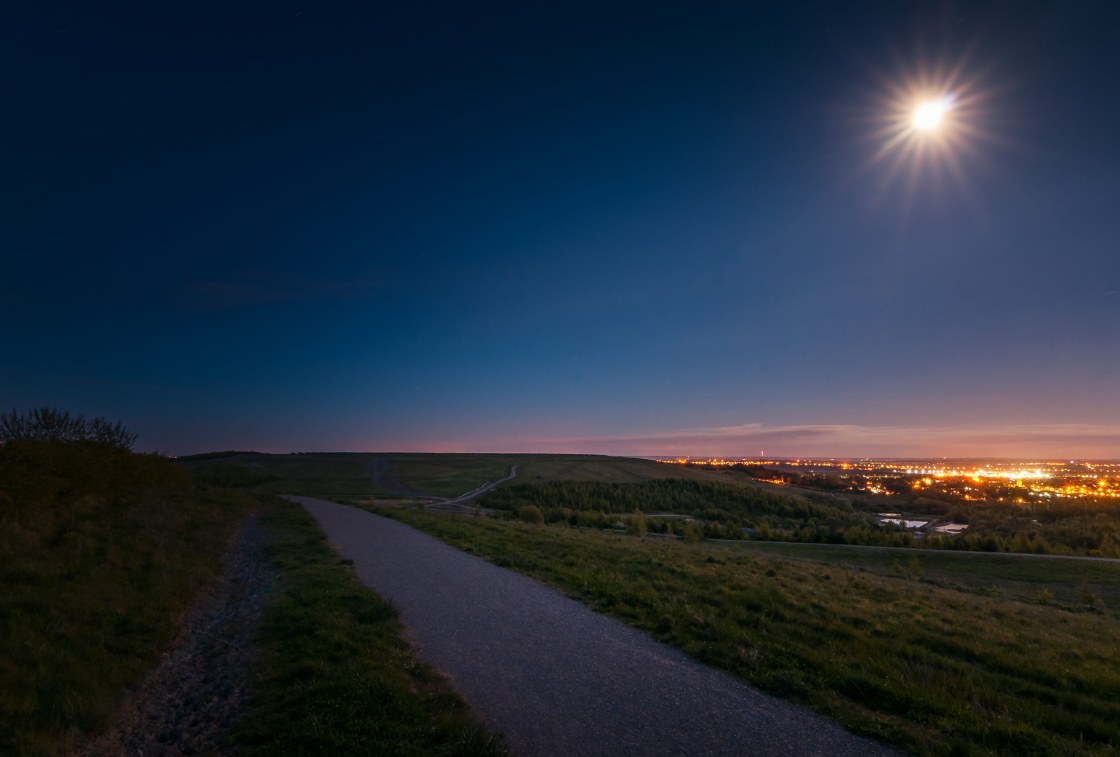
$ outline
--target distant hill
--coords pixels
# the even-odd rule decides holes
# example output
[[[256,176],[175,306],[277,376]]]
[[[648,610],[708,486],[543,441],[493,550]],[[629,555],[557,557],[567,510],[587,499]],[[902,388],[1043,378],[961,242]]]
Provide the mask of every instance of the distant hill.
[[[428,453],[321,453],[275,454],[230,451],[180,457],[177,461],[202,482],[223,486],[248,487],[265,492],[330,495],[371,496],[417,496],[454,497],[507,476],[512,465],[518,465],[517,484],[559,481],[591,481],[609,483],[635,483],[665,478],[720,482],[773,491],[769,485],[757,482],[741,472],[661,463],[649,459],[572,454]]]

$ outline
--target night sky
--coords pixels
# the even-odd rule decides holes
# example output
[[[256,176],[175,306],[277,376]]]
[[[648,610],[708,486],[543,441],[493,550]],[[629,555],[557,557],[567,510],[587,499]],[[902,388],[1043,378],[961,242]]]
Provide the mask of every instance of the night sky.
[[[1120,4],[1113,2],[612,3],[218,3],[54,4],[7,2],[0,31],[0,252],[0,408],[45,406],[118,420],[140,434],[138,448],[181,454],[219,449],[592,452],[645,455],[1120,457]],[[907,120],[919,96],[950,98],[944,123],[920,133]]]

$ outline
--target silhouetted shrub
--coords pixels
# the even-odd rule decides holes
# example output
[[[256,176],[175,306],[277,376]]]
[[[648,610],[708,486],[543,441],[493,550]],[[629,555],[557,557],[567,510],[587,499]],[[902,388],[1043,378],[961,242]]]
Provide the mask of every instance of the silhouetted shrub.
[[[69,412],[44,407],[34,409],[25,414],[20,414],[14,409],[9,413],[0,415],[0,444],[15,440],[28,440],[44,442],[94,442],[130,451],[138,435],[129,431],[118,421],[114,423],[100,417],[88,421],[81,415],[71,416]]]

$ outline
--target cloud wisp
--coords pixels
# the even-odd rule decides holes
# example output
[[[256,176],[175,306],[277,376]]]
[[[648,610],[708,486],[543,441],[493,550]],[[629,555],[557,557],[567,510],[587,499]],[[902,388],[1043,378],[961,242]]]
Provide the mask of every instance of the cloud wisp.
[[[192,283],[186,287],[184,292],[186,305],[192,309],[203,310],[222,310],[244,307],[310,300],[352,298],[362,296],[384,285],[379,280],[367,277],[320,279],[310,278],[274,271],[238,271],[221,278]]]

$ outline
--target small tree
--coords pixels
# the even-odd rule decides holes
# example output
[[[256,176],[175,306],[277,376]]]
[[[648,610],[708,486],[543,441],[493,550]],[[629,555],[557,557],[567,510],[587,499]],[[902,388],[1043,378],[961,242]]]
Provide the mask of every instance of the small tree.
[[[130,450],[135,442],[137,435],[126,429],[119,421],[112,423],[102,418],[96,418],[89,423],[89,438],[94,441],[123,449]]]
[[[518,514],[519,518],[526,523],[539,524],[544,524],[544,517],[540,508],[533,505],[529,505],[519,509]]]
[[[686,524],[682,536],[683,540],[687,543],[698,543],[702,537],[702,533],[700,528],[695,521],[690,520]]]
[[[641,538],[645,536],[648,530],[648,526],[644,515],[639,509],[635,509],[628,522],[628,532]]]

